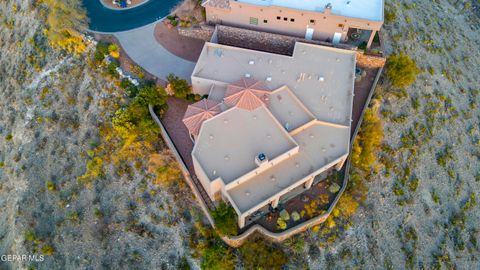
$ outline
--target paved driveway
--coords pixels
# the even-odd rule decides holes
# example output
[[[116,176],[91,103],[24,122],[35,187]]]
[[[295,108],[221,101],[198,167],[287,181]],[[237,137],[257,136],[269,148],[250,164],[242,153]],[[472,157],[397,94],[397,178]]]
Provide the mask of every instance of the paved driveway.
[[[178,4],[181,0],[151,0],[135,8],[124,10],[114,10],[104,7],[99,0],[83,0],[83,5],[86,9],[90,21],[89,26],[89,30],[100,32],[114,32],[130,30],[149,24],[166,16],[170,13],[170,10]]]
[[[114,33],[115,36],[119,41],[122,47],[132,60],[147,71],[157,77],[164,80],[168,74],[173,73],[181,78],[185,79],[190,82],[190,77],[194,68],[195,63],[181,58],[172,54],[159,44],[154,37],[154,32],[155,24],[150,24],[150,25],[129,31]]]

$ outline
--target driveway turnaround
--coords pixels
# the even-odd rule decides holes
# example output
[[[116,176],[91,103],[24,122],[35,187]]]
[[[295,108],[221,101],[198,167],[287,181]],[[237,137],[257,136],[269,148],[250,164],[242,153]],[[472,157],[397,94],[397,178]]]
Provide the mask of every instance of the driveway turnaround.
[[[90,30],[98,32],[116,32],[130,30],[152,23],[168,15],[171,9],[179,3],[179,0],[151,0],[137,7],[125,10],[114,10],[107,8],[100,3],[100,0],[83,0],[83,5],[86,9],[90,21],[89,26]]]
[[[113,33],[129,57],[140,66],[153,75],[164,80],[168,74],[172,73],[190,82],[190,77],[194,69],[195,63],[184,59],[174,55],[168,51],[157,42],[154,36],[154,32],[155,24],[151,24],[144,27],[124,32]]]

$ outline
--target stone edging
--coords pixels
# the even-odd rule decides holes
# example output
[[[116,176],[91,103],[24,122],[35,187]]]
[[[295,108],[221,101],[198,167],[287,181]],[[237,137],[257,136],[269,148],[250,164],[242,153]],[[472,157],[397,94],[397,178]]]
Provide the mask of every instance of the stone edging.
[[[183,175],[186,181],[192,190],[202,210],[206,216],[213,227],[215,227],[214,221],[209,212],[208,208],[202,198],[199,191],[193,182],[190,174],[187,168],[180,155],[176,149],[167,132],[165,128],[158,117],[154,111],[153,106],[149,104],[149,111],[151,116],[160,128],[162,136],[170,150],[173,154],[179,165]]]
[[[104,3],[104,1],[109,1],[107,0],[98,0],[102,5],[103,6],[108,9],[116,11],[128,10],[131,9],[138,7],[150,1],[151,0],[145,0],[142,2],[133,6],[124,8],[115,8],[111,7]]]

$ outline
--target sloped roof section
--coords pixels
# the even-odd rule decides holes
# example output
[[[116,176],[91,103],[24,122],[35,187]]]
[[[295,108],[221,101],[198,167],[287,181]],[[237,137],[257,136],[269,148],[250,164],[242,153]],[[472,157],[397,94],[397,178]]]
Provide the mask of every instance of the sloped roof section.
[[[200,128],[203,122],[222,112],[221,107],[219,103],[215,101],[206,99],[199,100],[200,101],[188,106],[186,112],[182,121],[185,125],[191,134],[196,136],[199,134]]]
[[[264,83],[253,79],[247,78],[243,78],[227,86],[227,89],[225,93],[224,102],[227,106],[232,107],[236,107],[251,111],[267,103],[270,95],[270,91]]]

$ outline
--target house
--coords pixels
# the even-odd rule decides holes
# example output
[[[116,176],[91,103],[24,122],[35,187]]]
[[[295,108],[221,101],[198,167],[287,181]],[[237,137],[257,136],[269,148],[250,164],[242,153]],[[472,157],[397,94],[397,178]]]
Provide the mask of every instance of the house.
[[[183,120],[194,140],[192,156],[195,173],[207,193],[213,201],[224,200],[230,202],[238,215],[238,223],[241,228],[283,202],[310,188],[314,182],[322,180],[331,169],[341,170],[349,152],[356,55],[354,51],[297,42],[291,56],[258,51],[207,42],[204,47],[191,77],[193,93],[209,97],[190,106]]]
[[[307,39],[326,41],[336,44],[357,38],[366,36],[366,47],[369,49],[377,31],[382,27],[384,17],[383,10],[384,0],[204,0],[202,4],[206,10],[206,21],[211,24],[219,24],[300,37]]]

